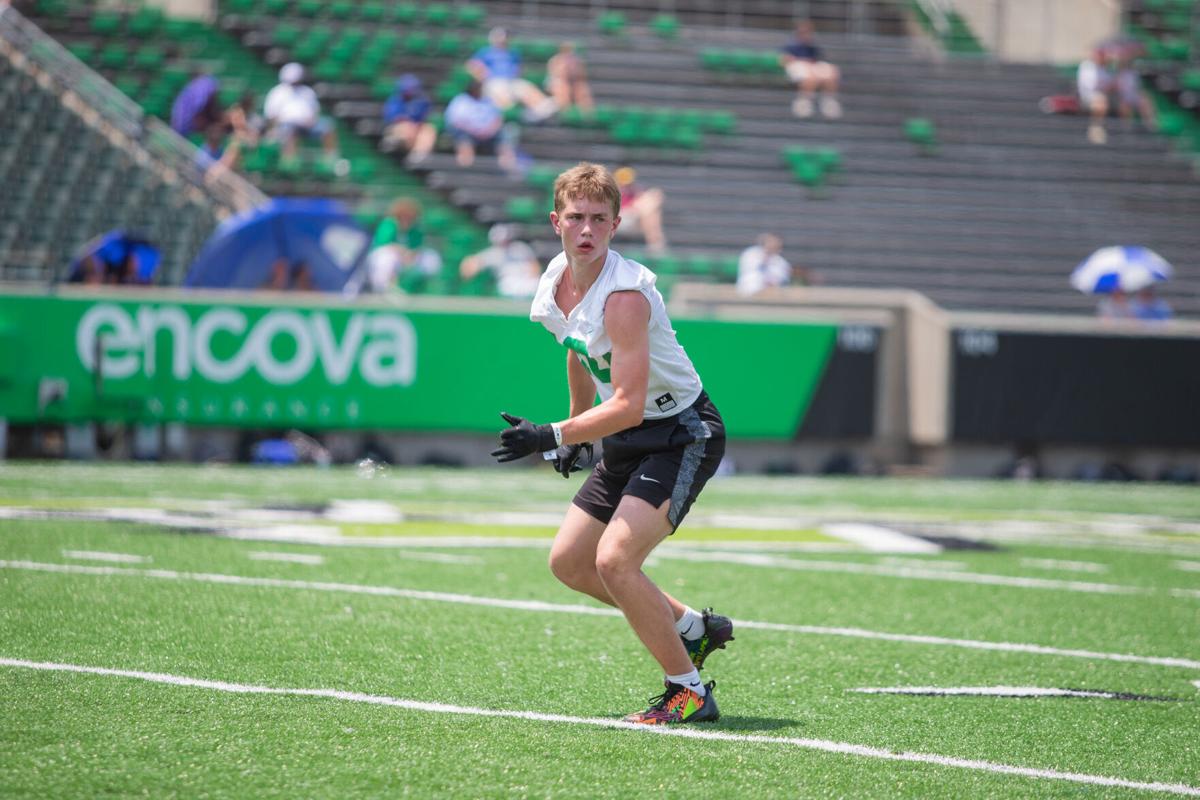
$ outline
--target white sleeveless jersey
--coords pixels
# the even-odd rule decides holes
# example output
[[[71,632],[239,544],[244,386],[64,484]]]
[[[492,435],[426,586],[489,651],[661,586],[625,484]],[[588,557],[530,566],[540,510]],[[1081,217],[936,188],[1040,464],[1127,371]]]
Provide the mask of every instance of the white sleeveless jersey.
[[[565,317],[555,300],[555,290],[568,268],[565,253],[561,253],[552,260],[543,274],[533,301],[530,318],[546,327],[561,344],[576,352],[582,364],[588,369],[602,402],[615,395],[610,375],[612,343],[604,324],[604,309],[608,296],[615,291],[635,290],[643,294],[650,304],[649,333],[649,374],[644,419],[672,417],[692,405],[702,390],[701,381],[688,356],[679,344],[666,312],[663,298],[655,286],[656,276],[642,264],[626,259],[610,249],[602,270],[577,307]]]

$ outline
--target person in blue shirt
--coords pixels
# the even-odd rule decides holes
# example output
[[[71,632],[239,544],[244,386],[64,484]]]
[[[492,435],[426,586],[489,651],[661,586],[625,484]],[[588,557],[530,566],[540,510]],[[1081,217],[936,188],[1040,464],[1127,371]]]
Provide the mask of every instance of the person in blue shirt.
[[[452,99],[445,111],[446,126],[455,143],[457,163],[464,168],[474,163],[477,147],[489,146],[494,148],[501,168],[512,173],[516,168],[516,138],[515,125],[505,123],[502,113],[492,101],[482,96],[482,89],[478,81],[472,81],[466,90]]]
[[[381,149],[385,152],[393,152],[401,147],[407,152],[406,163],[414,165],[424,161],[432,151],[436,143],[437,129],[428,121],[433,106],[418,77],[412,74],[403,74],[396,82],[393,92],[385,102],[382,113],[385,126]]]
[[[468,72],[482,84],[484,95],[503,111],[519,102],[526,108],[525,119],[530,122],[539,122],[552,116],[558,109],[557,104],[532,83],[521,77],[521,60],[519,54],[510,48],[507,30],[497,27],[489,31],[489,45],[476,51],[466,64]]]
[[[153,282],[161,259],[160,251],[143,236],[135,232],[122,229],[116,229],[93,239],[84,245],[70,267],[68,282],[91,284],[149,284]]]
[[[804,20],[797,24],[795,38],[782,49],[781,62],[790,80],[797,85],[798,93],[792,107],[794,115],[804,119],[812,115],[817,94],[821,93],[819,108],[823,116],[832,119],[840,118],[842,111],[837,96],[840,79],[840,69],[822,58],[821,50],[814,42],[814,27],[812,21]]]

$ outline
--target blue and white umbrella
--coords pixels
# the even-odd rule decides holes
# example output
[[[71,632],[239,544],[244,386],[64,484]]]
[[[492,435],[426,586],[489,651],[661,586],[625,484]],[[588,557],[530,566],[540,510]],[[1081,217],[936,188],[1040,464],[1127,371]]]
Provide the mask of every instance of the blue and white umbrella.
[[[1167,261],[1150,249],[1142,246],[1110,246],[1098,250],[1075,268],[1070,279],[1071,285],[1082,292],[1092,294],[1107,294],[1115,291],[1134,292],[1154,283],[1167,280],[1171,277],[1173,269]]]

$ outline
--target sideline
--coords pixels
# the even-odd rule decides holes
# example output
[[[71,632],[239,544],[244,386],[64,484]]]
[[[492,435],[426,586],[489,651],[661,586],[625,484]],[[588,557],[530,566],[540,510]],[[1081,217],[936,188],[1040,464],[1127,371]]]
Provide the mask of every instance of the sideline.
[[[501,718],[617,729],[657,735],[730,742],[788,746],[831,753],[884,760],[917,763],[1030,778],[1167,793],[1185,796],[1200,796],[1200,787],[1179,783],[1147,782],[1097,775],[1026,767],[919,752],[896,752],[870,746],[818,739],[729,733],[696,728],[640,725],[615,719],[593,718],[523,711],[458,706],[337,690],[275,687],[208,680],[160,673],[114,669],[0,657],[0,665],[17,668],[131,678],[155,683],[241,694],[263,694],[322,698],[400,708],[413,711],[464,716]]]
[[[214,573],[193,573],[164,570],[0,560],[0,568],[64,574],[133,577],[311,591],[339,592],[481,606],[527,611],[622,617],[618,610],[596,605],[565,604],[528,600],[518,600],[382,586],[253,577]],[[736,625],[746,628],[815,635],[837,636],[995,651],[1013,652],[1144,664],[1200,670],[1200,660],[1092,651],[1081,649],[1066,649],[1032,644],[959,639],[935,636],[892,633],[853,628],[800,625],[735,619]]]

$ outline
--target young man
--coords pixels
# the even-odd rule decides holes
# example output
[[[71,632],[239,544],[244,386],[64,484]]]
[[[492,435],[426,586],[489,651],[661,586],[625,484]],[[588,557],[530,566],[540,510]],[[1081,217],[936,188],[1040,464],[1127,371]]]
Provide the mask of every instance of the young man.
[[[603,439],[603,457],[576,495],[555,538],[550,556],[551,571],[567,586],[621,609],[631,627],[665,672],[665,690],[647,709],[624,718],[632,723],[659,724],[715,721],[719,714],[711,690],[716,682],[702,683],[698,674],[706,657],[732,639],[732,621],[707,609],[699,613],[660,590],[642,571],[643,562],[656,545],[676,529],[707,480],[714,474],[725,449],[724,425],[684,350],[678,345],[652,272],[608,248],[620,222],[620,191],[612,175],[600,165],[582,163],[557,177],[551,222],[564,247],[542,275],[531,310],[531,319],[544,325],[566,348],[570,414],[563,422],[538,425],[510,414],[501,414],[511,426],[500,434],[501,446],[491,454],[503,462],[536,453],[555,451],[555,468],[566,477],[593,440]]]

